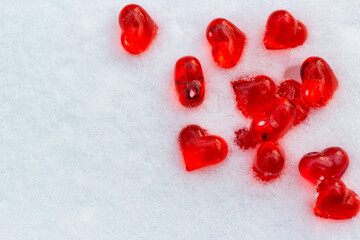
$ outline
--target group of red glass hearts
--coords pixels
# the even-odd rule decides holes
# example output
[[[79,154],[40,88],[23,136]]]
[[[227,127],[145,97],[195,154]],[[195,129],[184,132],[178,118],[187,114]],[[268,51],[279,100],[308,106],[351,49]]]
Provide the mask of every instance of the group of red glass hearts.
[[[254,164],[254,171],[259,178],[265,181],[268,181],[278,177],[281,173],[284,166],[284,154],[277,142],[282,137],[293,127],[305,120],[311,110],[326,105],[331,98],[338,86],[338,82],[331,68],[323,59],[316,57],[309,57],[302,65],[300,69],[301,83],[291,79],[284,81],[277,87],[273,80],[268,77],[263,75],[242,79],[232,82],[233,89],[236,96],[237,108],[242,112],[244,116],[253,119],[249,128],[242,128],[235,132],[235,141],[240,148],[245,149],[253,148],[262,142],[262,144],[258,150],[257,159]]]
[[[307,154],[300,160],[299,169],[301,176],[316,186],[316,190],[318,194],[313,211],[316,215],[324,218],[343,219],[347,219],[356,216],[360,208],[360,199],[356,193],[350,189],[349,190],[340,178],[346,170],[349,164],[349,158],[347,153],[343,149],[336,147],[332,147],[326,149],[321,152],[312,152]]]
[[[325,106],[332,97],[338,86],[338,82],[332,70],[325,60],[318,57],[310,57],[301,65],[300,74],[302,83],[292,80],[286,80],[277,87],[271,78],[264,75],[242,78],[231,83],[236,97],[237,107],[245,117],[253,119],[250,128],[243,128],[235,132],[235,141],[240,148],[248,149],[260,144],[253,167],[254,174],[261,180],[269,181],[279,177],[284,167],[285,159],[283,151],[277,142],[282,137],[294,126],[306,119],[310,110]],[[345,219],[353,217],[359,212],[360,199],[353,191],[347,188],[340,178],[349,165],[349,157],[342,148],[327,148],[323,152],[306,154],[300,161],[299,168],[301,176],[315,184],[318,195],[314,208],[314,213],[319,217],[338,219]],[[181,130],[178,138],[187,172],[221,162],[226,158],[228,151],[228,146],[225,140],[218,136],[210,135],[198,125],[190,125]],[[240,59],[246,43],[246,35],[231,22],[222,18],[217,18],[208,25],[206,32],[206,37],[212,48],[212,55],[216,63],[223,68],[230,68],[235,66]],[[156,24],[146,11],[138,5],[130,4],[122,9],[119,16],[119,23],[122,30],[121,42],[125,50],[132,54],[139,54],[145,51],[156,36],[158,28]],[[282,49],[293,48],[303,44],[307,37],[307,31],[305,25],[296,19],[288,12],[284,10],[277,10],[270,15],[267,22],[263,42],[267,49]],[[191,108],[199,106],[204,100],[205,92],[205,84],[203,71],[199,60],[192,56],[187,56],[178,60],[175,65],[175,84],[179,101],[183,106]]]

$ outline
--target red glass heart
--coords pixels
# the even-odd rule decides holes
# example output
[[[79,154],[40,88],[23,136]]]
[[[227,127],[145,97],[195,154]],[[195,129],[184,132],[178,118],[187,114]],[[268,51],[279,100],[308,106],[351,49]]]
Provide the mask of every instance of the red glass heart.
[[[220,67],[225,68],[230,68],[235,66],[241,57],[244,47],[246,38],[244,33],[239,30],[236,26],[229,21],[221,18],[217,18],[212,21],[207,27],[206,34],[208,41],[212,47],[212,55],[215,61]]]
[[[132,54],[139,54],[145,51],[155,37],[158,29],[157,25],[155,23],[146,11],[141,7],[137,5],[133,4],[129,4],[122,9],[119,15],[119,23],[122,30],[121,42],[125,50]]]
[[[282,49],[293,48],[297,46],[302,45],[305,41],[307,37],[307,30],[304,24],[294,18],[288,11],[282,10],[277,10],[270,15],[267,22],[265,34],[263,41],[264,44],[267,49]]]
[[[264,141],[275,141],[280,138],[287,133],[293,124],[296,114],[296,110],[294,104],[288,100],[284,98],[278,98],[273,101],[266,106],[263,113],[255,117],[254,118],[251,124],[251,130],[255,135],[259,137]]]
[[[281,148],[277,144],[269,142],[266,142],[261,145],[257,152],[257,157],[253,166],[253,170],[256,176],[263,181],[269,181],[279,177],[283,169],[285,160],[284,158],[284,154]]]
[[[195,107],[201,104],[204,100],[205,86],[203,73],[201,65],[198,59],[192,56],[187,56],[178,60],[175,66],[175,84],[176,88],[179,98],[181,104],[186,107]]]
[[[311,57],[306,59],[302,65],[300,70],[302,82],[302,95],[304,100],[309,106],[316,107],[320,107],[326,105],[332,97],[338,86],[338,81],[331,68],[326,61],[318,57]]]
[[[349,163],[349,158],[347,153],[342,149],[338,147],[331,147],[326,149],[321,152],[312,152],[307,154],[300,160],[299,167],[300,174],[306,179],[311,182],[315,184],[322,178],[326,178],[331,177],[340,178],[348,167]]]
[[[301,90],[301,83],[298,82],[294,80],[286,80],[279,85],[277,92],[278,96],[281,97],[286,98],[291,101],[295,105],[296,109],[296,116],[294,121],[294,125],[296,125],[305,120],[307,117],[310,109],[304,101],[302,97]]]
[[[184,158],[186,170],[188,171],[192,171],[196,169],[215,164],[220,162],[224,160],[228,152],[228,148],[227,144],[224,139],[218,136],[208,135],[206,131],[197,125],[189,125],[182,130],[179,135],[179,141],[181,150]]]
[[[235,132],[235,142],[241,149],[245,149],[254,148],[257,144],[261,142],[261,138],[260,138],[252,133],[249,129],[243,128]]]
[[[237,108],[242,112],[245,117],[253,117],[259,114],[263,111],[266,104],[270,102],[275,98],[276,88],[275,84],[269,77],[262,75],[258,76],[242,79],[232,82],[233,89],[236,96]]]
[[[324,178],[317,187],[318,196],[313,210],[316,215],[323,218],[340,219],[349,219],[356,216],[360,209],[360,199],[357,194],[353,191],[347,188],[345,184],[341,180],[334,178]]]

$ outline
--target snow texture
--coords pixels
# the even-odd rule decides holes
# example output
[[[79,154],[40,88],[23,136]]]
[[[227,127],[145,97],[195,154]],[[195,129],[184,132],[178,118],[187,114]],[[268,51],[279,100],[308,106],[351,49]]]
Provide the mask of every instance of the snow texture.
[[[360,149],[359,144],[360,124],[360,84],[359,77],[360,1],[299,0],[259,1],[251,0],[176,0],[140,0],[136,2],[147,10],[159,26],[159,34],[147,52],[139,56],[133,56],[125,52],[120,45],[120,31],[117,18],[122,7],[132,2],[121,0],[93,0],[85,1],[63,0],[1,0],[0,17],[0,238],[5,240],[110,239],[195,239],[277,239],[360,239],[360,217],[345,221],[326,220],[315,217],[311,208],[315,195],[314,188],[299,176],[297,166],[300,158],[306,153],[332,146],[342,146],[350,155],[350,165],[342,180],[351,188],[360,194]],[[321,56],[331,65],[339,80],[339,88],[329,105],[312,113],[308,119],[288,133],[280,142],[286,152],[286,169],[281,178],[270,184],[259,183],[250,173],[255,151],[240,151],[233,142],[234,131],[250,124],[236,108],[230,82],[240,76],[255,74],[267,74],[277,83],[290,78],[299,80],[299,66],[309,56]],[[185,126],[193,123],[198,124],[212,133],[224,137],[229,144],[229,155],[223,163],[189,173],[185,171],[177,140],[179,131]],[[205,34],[208,23],[216,17],[224,17],[240,28],[247,36],[246,48],[239,64],[231,69],[221,69],[213,62]],[[275,51],[266,50],[262,43],[265,24],[270,12],[285,8],[308,27],[309,36],[304,45],[291,50]],[[191,110],[183,108],[176,99],[173,72],[175,61],[186,54],[196,56],[202,64],[207,86],[205,100],[201,106]]]

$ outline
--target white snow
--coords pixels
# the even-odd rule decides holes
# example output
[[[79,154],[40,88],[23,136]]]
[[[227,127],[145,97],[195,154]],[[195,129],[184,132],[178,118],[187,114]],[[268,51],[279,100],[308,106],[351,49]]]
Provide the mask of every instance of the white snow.
[[[342,180],[351,188],[360,194],[360,149],[359,144],[360,124],[360,44],[360,4],[358,0],[340,1],[282,0],[276,1],[196,0],[140,0],[136,2],[146,9],[159,26],[159,34],[148,51],[140,56],[129,55],[122,48],[119,41],[120,33],[117,18],[122,7],[133,2],[109,0],[76,1],[72,0],[1,0],[0,13],[0,238],[5,240],[22,239],[95,239],[187,239],[266,239],[270,240],[289,239],[358,239],[360,235],[360,217],[345,221],[324,220],[314,216],[311,207],[315,194],[314,188],[300,177],[297,168],[299,159],[307,152],[318,151],[331,146],[342,146],[350,155],[350,165]],[[330,64],[339,80],[339,88],[329,105],[312,113],[306,122],[295,128],[281,140],[286,156],[286,172],[280,179],[266,186],[253,179],[250,170],[255,151],[241,151],[233,143],[234,131],[251,123],[236,108],[230,82],[237,77],[252,74],[266,74],[277,82],[290,78],[299,79],[299,66],[308,56],[320,56]],[[185,171],[177,142],[178,133],[185,125],[196,123],[212,133],[224,137],[229,145],[229,155],[225,161],[217,165],[189,173]],[[205,34],[208,23],[216,17],[224,17],[240,28],[247,35],[247,44],[241,62],[233,69],[221,69],[213,62]],[[267,16],[276,9],[287,9],[308,27],[309,37],[303,46],[284,51],[267,51],[261,43]],[[176,60],[185,55],[197,56],[202,65],[207,86],[205,100],[201,106],[191,110],[183,108],[176,98],[173,80],[173,70]]]

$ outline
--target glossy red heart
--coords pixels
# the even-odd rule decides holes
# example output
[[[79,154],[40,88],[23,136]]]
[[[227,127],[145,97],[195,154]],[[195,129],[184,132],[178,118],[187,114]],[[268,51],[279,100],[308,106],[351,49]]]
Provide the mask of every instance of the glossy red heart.
[[[204,99],[205,89],[205,85],[203,73],[201,65],[198,59],[192,56],[183,57],[176,62],[174,76],[175,74],[175,84],[179,99],[180,103],[184,106],[189,108],[198,106],[202,103]]]
[[[132,54],[139,54],[145,51],[155,37],[157,32],[158,28],[156,24],[145,10],[141,7],[135,4],[129,4],[122,9],[119,15],[119,23],[122,30],[121,42],[125,50]]]
[[[244,48],[246,38],[244,33],[237,28],[234,24],[227,20],[222,18],[217,18],[212,21],[208,26],[206,32],[207,39],[212,47],[212,55],[215,61],[220,67],[225,68],[230,68],[235,66],[240,59]]]
[[[304,100],[309,106],[316,107],[320,107],[326,105],[332,97],[338,86],[338,81],[334,73],[331,68],[326,61],[321,58],[317,57],[311,57],[306,59],[302,65],[300,70],[302,82],[302,95]]]
[[[296,116],[294,121],[294,125],[296,125],[300,123],[306,119],[308,115],[310,109],[308,105],[304,102],[301,91],[301,83],[291,79],[292,80],[287,80],[281,83],[278,88],[277,91],[278,96],[281,97],[285,98],[289,100],[293,103],[294,103],[296,110]]]
[[[340,178],[348,167],[349,163],[349,158],[347,153],[342,149],[338,147],[331,147],[326,149],[321,152],[312,152],[305,155],[300,161],[299,166],[299,170],[302,177],[315,184],[322,178],[326,178],[331,177]]]
[[[264,142],[260,147],[257,152],[257,157],[255,161],[253,166],[253,170],[255,174],[260,180],[265,181],[269,181],[279,177],[283,169],[285,161],[284,154],[281,148],[275,143],[269,142]]]
[[[360,199],[357,194],[353,191],[347,188],[345,184],[341,180],[334,178],[324,178],[317,187],[318,196],[313,210],[316,215],[323,218],[340,219],[348,219],[353,217],[357,215],[360,209]]]
[[[296,115],[295,105],[288,100],[284,98],[278,98],[267,104],[262,114],[259,115],[253,118],[251,125],[251,130],[254,134],[262,139],[262,141],[275,141],[285,135],[292,126]]]
[[[275,97],[276,90],[276,86],[272,79],[268,77],[263,75],[253,77],[245,78],[232,82],[233,89],[236,97],[237,107],[243,114],[246,117],[254,118],[253,117],[262,113],[267,103],[271,102]]]
[[[293,48],[297,46],[302,45],[305,41],[307,37],[307,30],[304,24],[294,18],[288,11],[282,10],[277,10],[270,15],[267,22],[265,34],[263,42],[267,49],[280,49]]]
[[[186,170],[188,171],[192,171],[196,169],[215,164],[220,162],[224,160],[228,152],[228,148],[227,144],[224,139],[218,136],[208,135],[206,131],[197,125],[189,125],[180,132],[178,140],[179,140],[181,150],[184,158]]]

